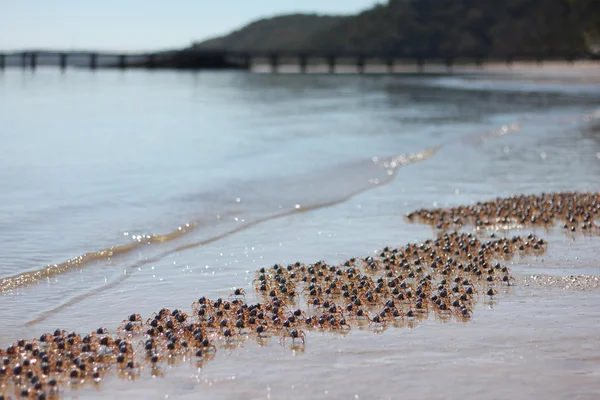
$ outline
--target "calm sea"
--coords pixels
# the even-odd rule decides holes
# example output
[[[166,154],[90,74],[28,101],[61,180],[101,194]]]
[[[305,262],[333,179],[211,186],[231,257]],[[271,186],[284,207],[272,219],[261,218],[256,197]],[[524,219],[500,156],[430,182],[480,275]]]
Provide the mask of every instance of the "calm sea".
[[[463,204],[511,194],[563,190],[600,190],[600,86],[597,74],[559,70],[554,74],[509,72],[448,75],[318,75],[194,72],[54,70],[42,68],[33,73],[8,68],[0,76],[0,346],[59,328],[84,332],[103,326],[113,329],[132,311],[147,316],[163,307],[187,309],[198,296],[227,296],[233,287],[244,287],[251,297],[254,270],[274,263],[335,261],[368,254],[384,246],[424,240],[433,235],[429,228],[405,223],[404,214],[417,208]],[[561,339],[596,344],[594,356],[599,357],[598,316],[575,319],[579,306],[598,304],[600,297],[595,291],[556,294],[519,292],[493,310],[486,308],[469,324],[442,324],[433,320],[414,330],[353,333],[347,337],[310,334],[305,354],[292,354],[276,344],[264,349],[254,346],[223,352],[204,368],[177,365],[164,379],[108,382],[101,391],[82,389],[81,397],[104,396],[118,390],[138,398],[193,397],[199,390],[209,398],[359,398],[388,397],[405,388],[413,398],[452,397],[441,390],[462,377],[469,385],[454,387],[453,393],[476,396],[486,392],[485,379],[472,384],[467,375],[488,367],[499,397],[511,395],[492,371],[507,378],[526,397],[528,385],[513,370],[526,374],[552,398],[566,393],[552,375],[574,376],[564,382],[593,392],[594,386],[577,373],[583,371],[597,377],[600,369],[570,359],[575,350],[567,344],[557,350],[552,344]],[[597,239],[568,240],[559,233],[537,232],[555,243],[544,259],[522,261],[513,267],[517,273],[554,275],[600,274]],[[556,316],[529,329],[518,313],[534,318],[544,312]],[[551,331],[563,317],[576,334]],[[533,342],[537,329],[548,329],[539,337],[541,349],[536,353]],[[545,367],[547,381],[531,372]],[[544,300],[524,306],[534,295]],[[467,376],[453,370],[456,360]],[[469,346],[480,340],[480,352]],[[346,386],[350,374],[356,386]]]

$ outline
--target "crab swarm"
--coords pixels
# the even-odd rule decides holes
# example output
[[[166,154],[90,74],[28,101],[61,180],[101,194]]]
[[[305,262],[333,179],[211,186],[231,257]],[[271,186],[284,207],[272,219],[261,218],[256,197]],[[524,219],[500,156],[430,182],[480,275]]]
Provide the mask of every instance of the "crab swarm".
[[[86,335],[60,330],[43,334],[36,340],[21,340],[0,351],[0,399],[15,398],[59,398],[67,387],[75,388],[87,383],[99,385],[107,374],[114,373],[131,380],[147,370],[153,376],[162,375],[166,363],[192,358],[201,364],[211,359],[220,347],[237,345],[246,340],[268,341],[271,336],[279,337],[282,344],[286,337],[296,346],[304,345],[305,331],[316,330],[344,333],[360,325],[380,329],[392,326],[413,325],[432,314],[443,319],[455,318],[466,322],[471,316],[476,299],[496,296],[501,285],[510,285],[513,279],[508,268],[500,263],[517,255],[541,254],[547,244],[536,236],[505,238],[483,242],[471,234],[451,233],[420,244],[409,244],[402,248],[385,248],[376,257],[352,258],[338,265],[331,265],[321,261],[311,264],[277,265],[257,271],[254,285],[261,302],[254,304],[246,304],[244,290],[238,289],[226,299],[211,300],[204,297],[193,303],[190,311],[163,309],[145,320],[138,314],[131,314],[112,334],[102,327]]]
[[[600,193],[590,193],[564,192],[535,195],[522,195],[500,198],[486,202],[479,202],[469,206],[460,206],[452,208],[423,209],[407,214],[406,218],[411,222],[421,222],[432,226],[439,230],[445,231],[459,228],[466,225],[473,225],[477,228],[494,228],[498,226],[532,226],[550,227],[559,223],[565,231],[596,235],[600,234],[600,227],[597,223],[600,211]]]

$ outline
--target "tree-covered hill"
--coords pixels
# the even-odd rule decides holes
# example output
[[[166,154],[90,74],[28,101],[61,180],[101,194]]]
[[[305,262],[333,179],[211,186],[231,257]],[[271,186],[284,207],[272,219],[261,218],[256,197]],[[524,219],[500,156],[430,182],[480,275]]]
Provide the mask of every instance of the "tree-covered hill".
[[[300,14],[288,15],[260,20],[228,35],[196,44],[193,48],[202,49],[265,51],[292,50],[402,54],[413,56],[432,57],[500,57],[521,56],[547,58],[554,57],[576,56],[586,53],[598,41],[600,29],[600,0],[389,0],[384,4],[377,5],[355,16],[343,17],[334,17]]]
[[[336,25],[344,19],[344,17],[330,16],[324,16],[313,14],[292,14],[269,18],[261,19],[227,35],[194,44],[193,49],[212,50],[248,50],[253,51],[274,50],[295,50],[302,49],[309,40],[324,31]]]
[[[328,50],[362,51],[447,57],[466,55],[492,56],[529,55],[539,54],[543,56],[578,54],[587,50],[584,34],[583,23],[568,0],[389,0],[388,4],[375,7],[345,21],[313,37],[306,43],[307,47]],[[600,7],[600,0],[595,3]]]

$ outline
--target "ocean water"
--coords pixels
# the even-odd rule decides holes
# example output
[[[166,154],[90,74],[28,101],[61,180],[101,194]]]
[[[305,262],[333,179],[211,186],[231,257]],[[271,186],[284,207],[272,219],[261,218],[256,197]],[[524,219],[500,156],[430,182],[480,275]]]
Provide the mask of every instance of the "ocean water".
[[[59,328],[85,333],[101,326],[114,330],[133,311],[146,317],[163,307],[188,309],[199,296],[226,297],[234,287],[244,287],[250,300],[255,270],[275,263],[333,261],[370,254],[387,245],[398,246],[434,236],[430,228],[406,223],[403,215],[417,208],[463,204],[514,194],[569,190],[600,190],[600,81],[589,71],[560,70],[550,78],[530,72],[406,75],[249,74],[226,72],[194,72],[54,70],[41,68],[33,73],[11,68],[0,74],[0,346]],[[265,348],[252,343],[220,352],[204,366],[188,360],[169,367],[163,378],[109,379],[99,389],[84,387],[64,392],[65,397],[197,398],[199,393],[208,398],[393,398],[401,391],[411,398],[456,398],[460,397],[527,398],[532,396],[592,398],[600,389],[599,291],[520,286],[494,306],[480,306],[469,323],[427,321],[412,329],[389,329],[379,335],[367,330],[340,336],[310,332],[304,352],[295,352],[275,342]],[[599,238],[572,238],[541,230],[536,233],[550,241],[547,255],[513,262],[515,276],[600,275]]]

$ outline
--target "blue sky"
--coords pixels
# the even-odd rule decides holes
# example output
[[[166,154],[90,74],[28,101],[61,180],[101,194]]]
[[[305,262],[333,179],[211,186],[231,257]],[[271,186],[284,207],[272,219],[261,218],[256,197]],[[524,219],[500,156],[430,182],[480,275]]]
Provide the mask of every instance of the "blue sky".
[[[0,51],[32,48],[65,49],[128,50],[134,51],[162,49],[185,46],[194,41],[225,33],[261,17],[294,12],[310,12],[334,14],[345,14],[354,13],[373,6],[378,0],[171,0],[0,0]]]

